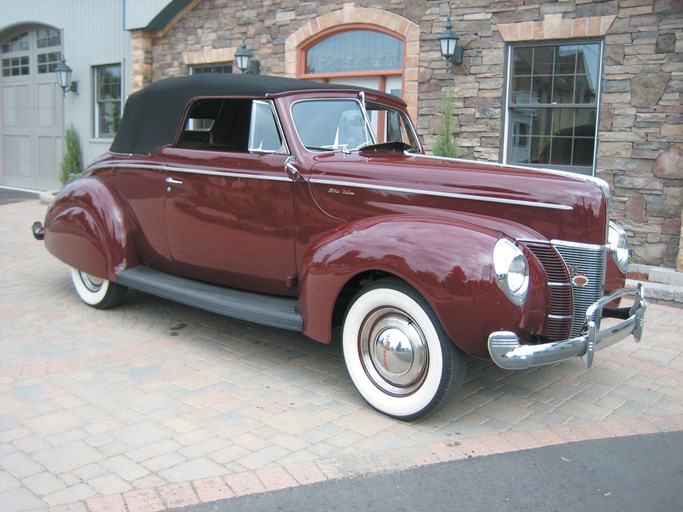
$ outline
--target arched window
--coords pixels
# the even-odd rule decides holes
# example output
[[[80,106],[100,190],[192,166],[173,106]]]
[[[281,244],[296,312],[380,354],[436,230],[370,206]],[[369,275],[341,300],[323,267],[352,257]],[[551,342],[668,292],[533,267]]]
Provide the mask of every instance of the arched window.
[[[396,71],[401,72],[403,67],[403,42],[399,39],[384,33],[371,30],[353,30],[335,34],[315,44],[306,53],[306,74],[346,73],[351,72],[376,71]]]
[[[300,77],[330,83],[339,83],[369,87],[385,91],[400,96],[403,92],[403,75],[405,56],[405,47],[404,40],[394,35],[370,26],[358,25],[346,26],[342,28],[338,27],[323,33],[302,49],[301,58]]]

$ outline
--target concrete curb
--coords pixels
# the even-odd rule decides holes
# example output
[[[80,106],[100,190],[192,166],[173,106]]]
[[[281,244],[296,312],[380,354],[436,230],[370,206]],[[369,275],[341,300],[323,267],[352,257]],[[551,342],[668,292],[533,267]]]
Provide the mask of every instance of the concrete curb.
[[[642,282],[646,288],[647,297],[652,300],[668,303],[672,305],[683,306],[683,273],[670,268],[656,267],[638,264],[630,264],[628,273],[627,286],[631,287],[635,287],[638,282]]]
[[[58,192],[59,191],[43,191],[45,192],[41,192],[39,196],[40,198],[41,203],[50,205],[54,200]]]

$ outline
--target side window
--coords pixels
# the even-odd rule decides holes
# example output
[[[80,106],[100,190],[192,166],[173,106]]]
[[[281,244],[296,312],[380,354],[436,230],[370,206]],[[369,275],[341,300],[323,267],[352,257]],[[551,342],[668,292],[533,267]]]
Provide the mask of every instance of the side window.
[[[419,148],[419,142],[413,131],[411,123],[401,111],[390,108],[384,105],[373,103],[368,103],[367,110],[372,127],[375,132],[378,143],[389,142],[403,142],[415,149]]]
[[[244,152],[248,151],[249,134],[252,106],[252,100],[244,99],[206,98],[195,101],[191,106],[176,147],[191,149],[198,149],[214,151],[223,151]]]
[[[250,151],[268,153],[285,152],[284,145],[270,103],[262,100],[215,98],[203,98],[195,101],[190,108],[176,147],[182,148],[215,151],[244,152]]]
[[[250,128],[249,147],[249,151],[265,153],[281,153],[286,152],[270,102],[261,100],[255,100],[252,107]]]

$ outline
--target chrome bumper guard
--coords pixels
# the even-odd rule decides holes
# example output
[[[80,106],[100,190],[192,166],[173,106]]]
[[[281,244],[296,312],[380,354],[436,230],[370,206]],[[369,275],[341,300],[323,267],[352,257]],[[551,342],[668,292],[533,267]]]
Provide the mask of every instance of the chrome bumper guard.
[[[488,348],[493,361],[503,369],[516,370],[558,362],[567,359],[586,355],[587,367],[591,368],[595,351],[608,347],[632,334],[638,343],[641,339],[647,302],[643,285],[639,283],[636,289],[631,288],[614,291],[592,304],[586,312],[586,326],[581,336],[565,340],[538,344],[520,344],[518,336],[511,331],[500,331],[491,334],[488,339]],[[606,310],[604,317],[622,318],[622,321],[603,330],[599,330],[604,306],[615,300],[628,296],[635,296],[632,307],[615,310]]]

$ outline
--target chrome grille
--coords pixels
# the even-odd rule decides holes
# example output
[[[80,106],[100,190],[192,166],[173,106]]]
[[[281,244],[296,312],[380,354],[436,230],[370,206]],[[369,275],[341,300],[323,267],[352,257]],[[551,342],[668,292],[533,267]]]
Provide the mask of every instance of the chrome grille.
[[[576,336],[580,335],[584,325],[586,312],[590,306],[604,295],[604,288],[606,269],[606,257],[607,249],[603,246],[576,244],[555,241],[553,245],[561,255],[566,265],[571,282],[576,276],[585,276],[586,284],[582,286],[572,285],[573,299],[573,318],[571,336]]]
[[[534,254],[543,267],[547,275],[550,301],[548,314],[542,336],[554,340],[559,340],[580,335],[584,326],[586,312],[589,306],[603,296],[606,262],[606,248],[599,246],[557,241],[550,243],[539,241],[523,241],[524,245]],[[583,286],[572,285],[572,279],[577,276],[584,276],[574,280]]]
[[[548,243],[528,241],[523,243],[536,257],[544,268],[548,279],[549,301],[549,309],[544,328],[540,334],[544,337],[553,340],[567,339],[571,331],[573,314],[572,307],[572,295],[567,268],[560,254]]]

